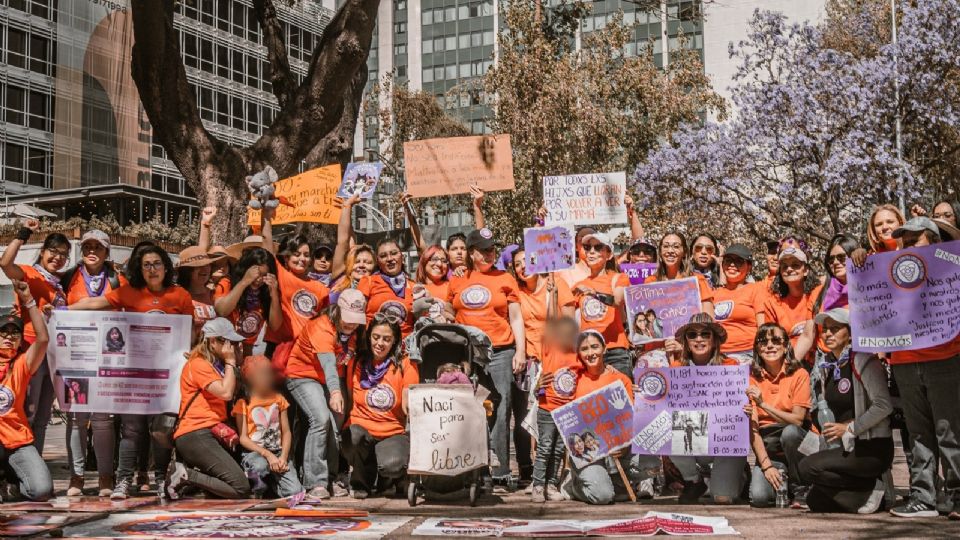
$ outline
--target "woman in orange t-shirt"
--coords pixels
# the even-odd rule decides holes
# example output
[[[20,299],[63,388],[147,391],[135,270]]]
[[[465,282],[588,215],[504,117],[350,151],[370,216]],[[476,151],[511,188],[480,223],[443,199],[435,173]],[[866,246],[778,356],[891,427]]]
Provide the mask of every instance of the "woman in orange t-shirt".
[[[251,493],[249,482],[243,469],[213,434],[212,428],[228,419],[227,403],[234,398],[239,372],[237,365],[237,348],[244,338],[236,332],[232,323],[223,317],[207,321],[202,328],[202,339],[191,351],[180,377],[181,400],[178,421],[173,436],[179,462],[174,462],[165,476],[166,495],[175,500],[184,486],[191,485],[216,496],[227,499],[248,498]]]
[[[396,486],[405,477],[410,448],[409,435],[406,431],[408,386],[419,383],[417,366],[401,355],[401,331],[398,318],[391,314],[377,313],[367,327],[361,353],[351,363],[347,370],[346,386],[348,390],[349,416],[342,438],[342,453],[351,465],[350,496],[356,499],[366,498],[372,491],[378,478],[394,481]]]
[[[16,477],[7,479],[9,483],[17,482],[22,496],[31,501],[44,501],[52,497],[53,485],[49,469],[33,444],[34,438],[25,410],[25,401],[31,377],[36,373],[44,361],[48,340],[46,324],[27,283],[19,280],[12,280],[14,289],[21,312],[27,314],[35,330],[34,341],[27,346],[23,338],[24,321],[17,316],[9,315],[0,318],[0,446],[0,458]]]
[[[753,357],[753,345],[757,328],[764,323],[763,302],[765,297],[760,283],[746,283],[753,267],[753,257],[751,251],[742,244],[733,244],[726,249],[721,260],[720,268],[724,276],[724,284],[713,290],[715,319],[727,333],[727,339],[721,346],[721,352],[744,365],[752,363]]]
[[[700,293],[701,305],[701,312],[714,316],[714,301],[712,289],[705,278],[692,270],[685,237],[680,232],[669,232],[661,238],[658,248],[658,265],[655,274],[646,278],[645,283],[651,283],[685,278],[696,277]]]
[[[809,325],[813,324],[813,304],[819,294],[821,286],[809,263],[809,251],[805,242],[794,237],[787,237],[781,241],[778,256],[779,264],[778,273],[771,285],[770,293],[764,303],[763,309],[765,322],[775,323],[787,330],[795,358],[812,363],[812,355],[808,355],[810,348],[808,343],[804,351],[799,345],[800,338]]]
[[[449,283],[448,273],[449,269],[449,259],[445,250],[440,245],[432,245],[427,248],[419,262],[415,278],[416,282],[423,285],[432,297],[445,301],[448,297]]]
[[[194,307],[194,333],[190,344],[195,344],[199,338],[200,327],[207,321],[217,317],[214,305],[215,299],[214,291],[208,287],[211,276],[211,268],[215,259],[199,246],[191,246],[181,251],[178,256],[177,277],[177,284],[184,288],[191,296]]]
[[[260,247],[255,247],[245,251],[239,260],[232,268],[229,280],[214,294],[216,315],[232,320],[238,333],[244,337],[244,354],[249,353],[259,338],[265,324],[272,331],[277,332],[282,328],[283,314],[280,304],[280,290],[276,275],[277,269],[275,258],[266,250]]]
[[[488,228],[471,231],[467,237],[467,270],[464,276],[451,279],[447,300],[454,305],[457,323],[476,327],[488,335],[493,346],[493,353],[484,373],[487,385],[493,389],[493,402],[496,406],[491,436],[493,450],[501,464],[491,472],[498,489],[510,477],[509,454],[510,430],[510,420],[512,409],[512,392],[515,376],[525,374],[527,361],[524,323],[521,310],[517,283],[512,275],[494,268],[498,255],[493,234]]]
[[[405,337],[413,331],[412,320],[413,284],[404,271],[404,256],[396,240],[387,238],[379,241],[375,249],[377,258],[377,270],[374,274],[361,278],[356,287],[367,299],[367,321],[370,322],[377,313],[391,314],[401,320],[401,329]]]
[[[847,288],[847,281],[846,262],[859,247],[859,243],[853,236],[842,233],[833,237],[828,245],[823,263],[827,275],[814,300],[811,311],[814,318],[819,314],[837,308],[847,308],[849,304]],[[803,333],[797,342],[796,353],[801,357],[806,356],[809,351],[814,351],[815,359],[812,365],[816,366],[821,358],[830,352],[819,334],[819,327],[812,319],[805,327]],[[816,349],[812,349],[816,343]]]

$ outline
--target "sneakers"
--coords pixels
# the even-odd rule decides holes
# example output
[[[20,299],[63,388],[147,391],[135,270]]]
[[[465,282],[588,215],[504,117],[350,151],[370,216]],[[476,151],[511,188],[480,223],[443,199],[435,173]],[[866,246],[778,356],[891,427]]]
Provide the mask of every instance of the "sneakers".
[[[309,500],[324,500],[329,499],[331,495],[328,489],[324,486],[318,486],[308,491],[305,498]]]
[[[809,491],[809,487],[805,486],[799,486],[795,489],[793,498],[791,502],[790,508],[795,509],[803,509],[806,507],[806,503],[807,495]]]
[[[701,497],[706,493],[708,488],[702,479],[695,482],[684,481],[684,487],[678,498],[678,504],[698,504]]]
[[[332,485],[332,495],[334,498],[345,497],[349,496],[349,491],[347,487],[340,481],[335,481]]]
[[[65,494],[69,497],[74,497],[83,495],[84,476],[72,475],[69,482],[69,486]]]
[[[647,500],[652,499],[656,496],[655,489],[654,478],[646,478],[648,479],[641,480],[637,486],[636,493],[638,500]]]
[[[906,503],[900,506],[892,508],[889,512],[894,516],[907,518],[924,517],[937,517],[938,514],[934,506],[925,503],[911,497]]]
[[[878,480],[867,500],[857,511],[858,514],[870,514],[874,513],[879,509],[885,494],[885,486],[883,482]]]
[[[113,491],[113,487],[115,486],[115,478],[113,474],[109,475],[103,475],[99,476],[98,483],[99,488],[98,495],[100,497],[110,497]]]
[[[180,498],[180,490],[187,483],[188,475],[186,468],[182,463],[175,461],[171,461],[166,473],[163,484],[165,484],[164,489],[167,496],[172,500],[176,500]]]
[[[161,500],[167,499],[168,495],[166,491],[166,480],[157,480],[157,497]]]
[[[366,490],[360,489],[351,489],[349,492],[350,497],[354,499],[361,500],[368,498],[369,494]]]
[[[534,485],[531,490],[531,502],[536,503],[545,503],[547,499],[546,498],[546,493],[544,485]]]
[[[122,478],[116,484],[110,496],[111,500],[124,500],[130,497],[131,487],[131,480],[128,478]]]
[[[557,501],[566,500],[563,494],[557,486],[553,484],[548,484],[546,487],[545,494],[547,501]]]

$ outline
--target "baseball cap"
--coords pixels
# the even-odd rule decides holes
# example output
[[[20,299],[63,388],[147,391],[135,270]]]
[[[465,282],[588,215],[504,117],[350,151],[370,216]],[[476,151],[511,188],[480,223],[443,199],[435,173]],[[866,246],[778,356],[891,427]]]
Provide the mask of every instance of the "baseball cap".
[[[822,325],[827,319],[831,319],[843,325],[849,325],[849,310],[845,308],[834,308],[825,312],[821,312],[815,316],[814,320],[817,325]]]
[[[583,237],[580,244],[582,244],[591,239],[592,239],[611,249],[614,248],[607,234],[600,232],[593,232]]]
[[[199,267],[211,264],[214,260],[200,246],[190,246],[181,251],[178,255],[178,267]]]
[[[344,289],[337,300],[337,305],[340,310],[340,317],[343,322],[351,324],[366,324],[366,299],[361,292],[356,289]]]
[[[86,232],[81,238],[81,245],[89,240],[95,241],[99,243],[108,250],[111,248],[109,235],[102,231],[97,229],[93,229]]]
[[[921,216],[922,217],[914,217],[903,224],[892,233],[892,238],[900,238],[907,232],[920,232],[927,230],[934,233],[939,234],[939,229],[935,223],[929,218]]]
[[[9,314],[7,315],[0,316],[0,328],[11,324],[17,327],[20,332],[22,333],[24,325],[23,320],[19,317],[15,315]]]
[[[467,236],[466,245],[467,243],[467,249],[476,248],[482,250],[489,249],[495,245],[494,233],[485,227],[481,229],[472,230]]]
[[[656,252],[657,248],[655,244],[650,241],[643,238],[640,238],[633,242],[630,247],[630,250],[633,250],[635,248],[640,249],[638,248],[646,247]]]
[[[202,330],[204,338],[210,338],[221,337],[233,342],[240,342],[244,341],[244,337],[237,333],[233,324],[227,319],[222,317],[218,317],[208,321],[203,325]]]
[[[733,244],[724,250],[724,256],[729,255],[733,255],[745,260],[749,262],[753,262],[753,253],[748,247],[743,244],[735,243],[737,244]]]
[[[313,256],[318,257],[320,252],[327,252],[329,257],[332,257],[334,251],[333,247],[328,244],[320,244],[316,246],[313,252]]]

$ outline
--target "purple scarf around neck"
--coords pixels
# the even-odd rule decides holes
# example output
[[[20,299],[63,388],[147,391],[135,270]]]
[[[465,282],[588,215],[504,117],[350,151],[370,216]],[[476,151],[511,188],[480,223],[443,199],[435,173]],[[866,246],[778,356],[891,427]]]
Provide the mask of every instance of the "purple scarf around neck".
[[[827,311],[836,307],[846,307],[849,303],[847,289],[847,285],[842,283],[838,279],[832,278],[824,295],[822,304],[821,311]]]
[[[362,389],[369,389],[377,385],[381,382],[390,366],[393,364],[393,357],[387,359],[377,367],[373,365],[373,361],[365,362],[362,369],[360,384]]]

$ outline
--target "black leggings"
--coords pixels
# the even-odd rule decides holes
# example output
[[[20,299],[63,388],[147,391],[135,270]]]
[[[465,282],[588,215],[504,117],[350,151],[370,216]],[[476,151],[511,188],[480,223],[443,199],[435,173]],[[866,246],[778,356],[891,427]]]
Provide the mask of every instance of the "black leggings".
[[[343,432],[342,453],[353,469],[350,479],[351,488],[371,492],[378,478],[385,479],[402,479],[406,474],[406,468],[409,460],[410,444],[409,435],[405,433],[381,439],[376,438],[360,425],[351,425]]]
[[[855,513],[866,501],[880,476],[892,466],[894,450],[892,437],[867,440],[857,440],[853,452],[846,452],[841,448],[837,448],[821,451],[804,458],[799,464],[798,469],[800,477],[804,484],[812,486],[807,498],[807,503],[812,512],[838,512]]]
[[[249,498],[251,494],[249,481],[243,469],[216,439],[208,427],[179,436],[175,441],[178,459],[187,466],[188,483],[216,496],[227,499]]]

